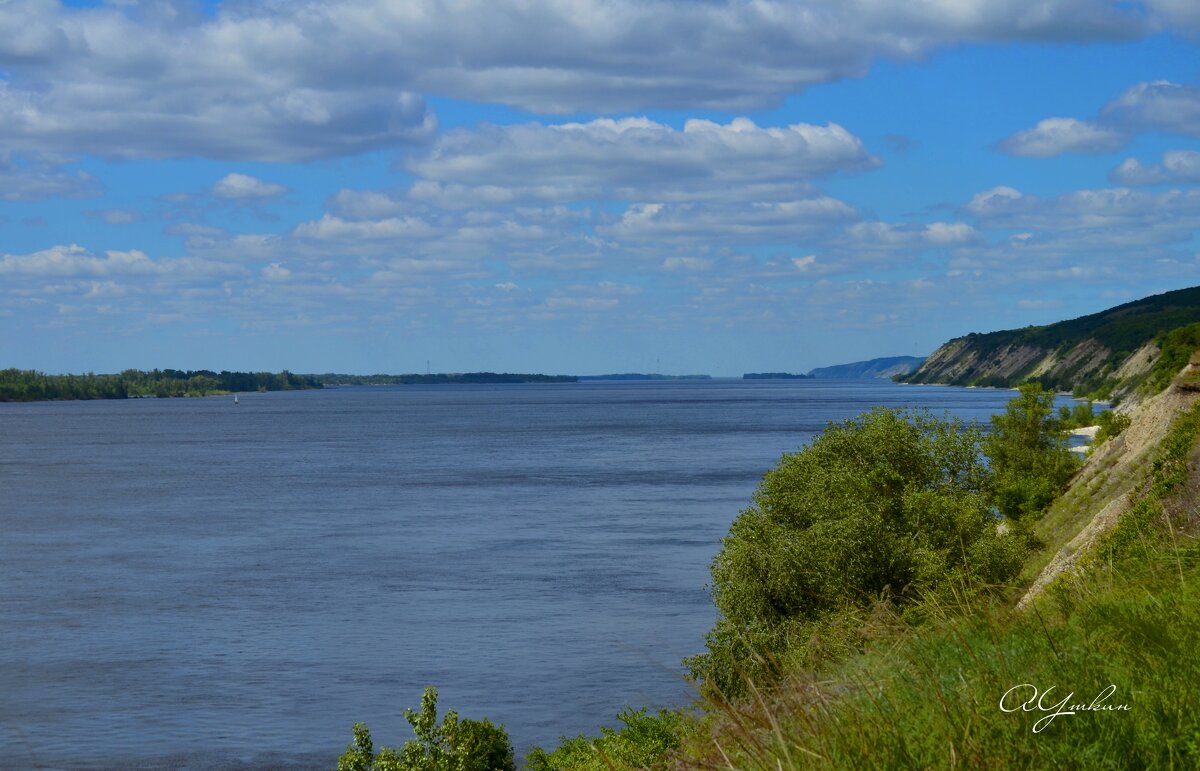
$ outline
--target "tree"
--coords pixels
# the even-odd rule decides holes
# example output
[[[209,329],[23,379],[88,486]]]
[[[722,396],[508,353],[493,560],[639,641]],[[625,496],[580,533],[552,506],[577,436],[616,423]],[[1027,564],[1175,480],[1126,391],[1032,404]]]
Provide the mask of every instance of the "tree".
[[[487,720],[460,719],[455,711],[448,710],[439,726],[436,712],[437,690],[431,687],[424,690],[420,714],[408,708],[403,714],[414,730],[416,738],[406,743],[400,751],[384,747],[376,755],[367,725],[357,722],[353,728],[354,740],[338,761],[338,771],[515,771],[515,765],[512,746],[507,733]]]
[[[877,408],[841,424],[832,424],[806,448],[786,456],[764,477],[748,508],[737,517],[712,565],[713,597],[721,615],[707,639],[708,652],[687,662],[705,686],[733,696],[743,689],[745,675],[759,680],[773,678],[772,659],[806,643],[822,621],[853,608],[864,608],[879,600],[901,607],[940,587],[960,581],[1003,582],[1017,573],[1023,556],[1023,540],[999,533],[985,497],[987,472],[980,455],[981,430],[973,426],[916,413]]]
[[[1027,383],[1020,387],[1020,396],[1009,402],[1004,413],[992,417],[990,433],[982,444],[991,466],[991,481],[989,485],[989,500],[1002,515],[1014,520],[1038,515],[1063,490],[1080,464],[1068,448],[1067,435],[1053,409],[1054,393],[1043,391],[1039,384]]]

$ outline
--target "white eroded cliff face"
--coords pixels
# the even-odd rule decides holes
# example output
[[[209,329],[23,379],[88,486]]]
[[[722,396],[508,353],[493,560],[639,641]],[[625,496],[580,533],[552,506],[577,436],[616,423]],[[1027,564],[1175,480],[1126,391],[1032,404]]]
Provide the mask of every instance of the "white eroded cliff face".
[[[1060,523],[1046,522],[1047,533],[1057,525],[1076,530],[1042,570],[1018,604],[1018,609],[1026,607],[1063,573],[1074,569],[1102,535],[1112,529],[1144,490],[1153,456],[1175,419],[1189,410],[1200,400],[1200,366],[1193,363],[1188,365],[1165,391],[1142,402],[1129,410],[1131,422],[1128,428],[1118,436],[1097,447],[1087,459],[1068,489],[1047,515],[1047,519],[1058,518]],[[1200,469],[1194,463],[1190,468],[1193,486],[1200,485]]]

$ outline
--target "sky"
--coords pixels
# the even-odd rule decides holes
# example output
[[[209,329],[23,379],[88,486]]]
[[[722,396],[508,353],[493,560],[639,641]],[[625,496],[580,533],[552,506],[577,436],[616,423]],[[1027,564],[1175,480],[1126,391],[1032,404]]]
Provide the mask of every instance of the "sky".
[[[1073,318],[1155,293],[1200,284],[1200,3],[1195,0],[282,0],[100,0],[0,0],[0,366],[67,372],[162,368],[374,373],[491,371],[584,374],[637,371],[723,375],[811,368],[882,356],[927,354],[953,336]]]

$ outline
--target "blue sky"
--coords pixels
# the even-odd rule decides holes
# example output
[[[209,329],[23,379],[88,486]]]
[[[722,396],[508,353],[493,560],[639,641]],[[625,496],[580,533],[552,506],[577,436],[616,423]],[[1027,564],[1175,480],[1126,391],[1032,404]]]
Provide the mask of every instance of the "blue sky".
[[[559,373],[792,371],[876,356],[928,353],[953,335],[1072,318],[1153,293],[1200,284],[1200,4],[1190,0],[1103,2],[1092,0],[708,0],[690,3],[623,0],[225,2],[0,0],[0,365],[60,372],[162,367],[381,372],[497,370]]]

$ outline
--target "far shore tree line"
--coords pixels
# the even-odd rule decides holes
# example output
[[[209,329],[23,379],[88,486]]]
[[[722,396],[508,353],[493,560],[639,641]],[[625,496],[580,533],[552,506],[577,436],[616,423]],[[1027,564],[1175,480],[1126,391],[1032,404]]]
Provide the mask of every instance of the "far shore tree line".
[[[293,374],[285,370],[280,373],[161,369],[147,371],[128,369],[118,374],[51,375],[33,370],[0,369],[0,401],[76,400],[160,397],[204,396],[225,393],[292,390],[322,388],[321,384],[310,376]]]

